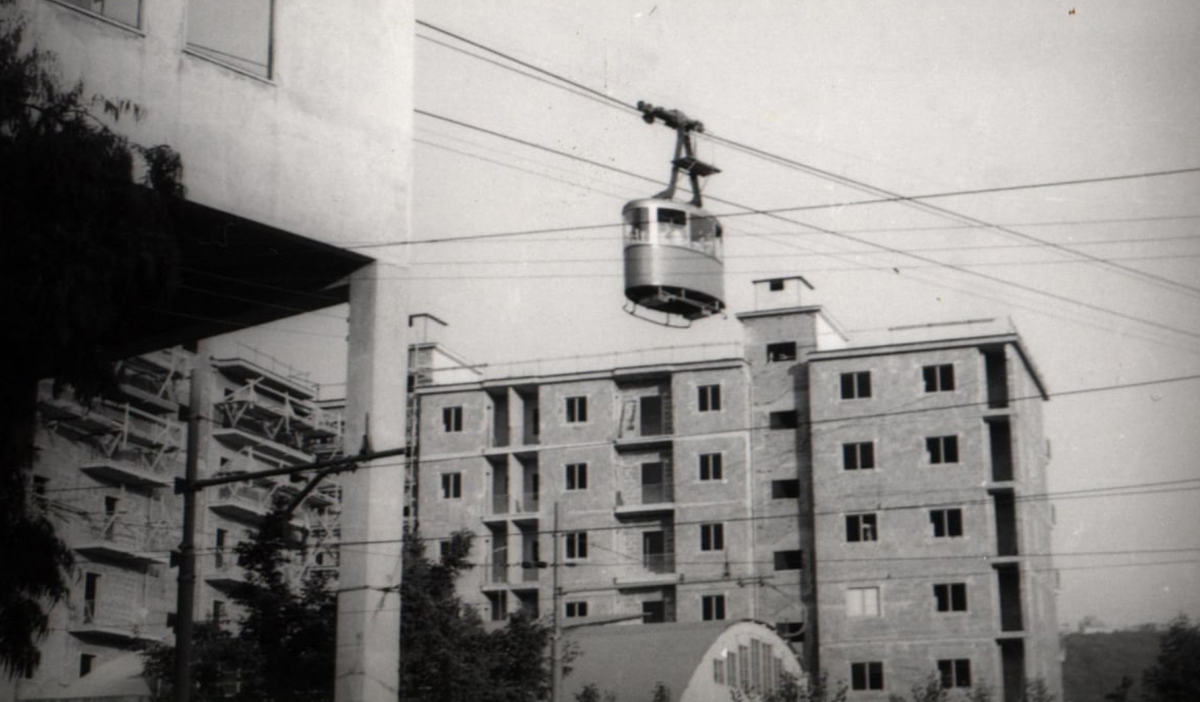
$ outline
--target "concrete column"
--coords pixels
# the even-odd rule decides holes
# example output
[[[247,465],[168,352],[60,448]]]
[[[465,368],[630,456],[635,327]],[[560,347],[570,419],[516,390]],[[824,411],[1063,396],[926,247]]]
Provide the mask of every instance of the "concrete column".
[[[387,458],[363,464],[357,471],[343,474],[342,535],[339,576],[335,700],[339,702],[395,702],[398,693],[400,594],[404,488],[404,467],[400,458]],[[382,451],[405,445],[406,410],[408,281],[405,268],[376,261],[354,274],[351,280],[345,447],[348,456],[361,451],[365,434],[369,439],[369,450]]]

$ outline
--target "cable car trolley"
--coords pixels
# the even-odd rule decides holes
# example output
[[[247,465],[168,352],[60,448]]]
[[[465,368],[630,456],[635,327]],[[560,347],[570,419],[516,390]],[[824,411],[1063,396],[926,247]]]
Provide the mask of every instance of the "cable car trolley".
[[[724,309],[722,229],[718,220],[703,209],[700,179],[721,172],[717,168],[696,159],[691,136],[692,132],[703,133],[703,124],[679,112],[639,102],[638,106],[646,123],[653,124],[657,119],[676,131],[677,138],[669,184],[666,190],[651,197],[628,202],[623,209],[625,294],[628,300],[624,310],[635,316],[669,326],[690,326],[691,321],[718,313]],[[693,195],[690,203],[675,201],[676,186],[681,172],[689,177]],[[639,313],[642,308],[664,314],[665,321]]]

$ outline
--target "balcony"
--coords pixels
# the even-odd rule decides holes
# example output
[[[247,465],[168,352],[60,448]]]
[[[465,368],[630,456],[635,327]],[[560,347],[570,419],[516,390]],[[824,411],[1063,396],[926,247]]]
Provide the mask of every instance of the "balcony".
[[[148,634],[138,625],[117,614],[105,614],[95,600],[85,600],[81,616],[77,615],[73,616],[68,628],[69,633],[86,642],[112,646],[130,647],[163,641],[163,637]]]
[[[179,535],[164,527],[156,527],[147,522],[133,522],[122,519],[116,515],[112,515],[101,521],[76,525],[72,530],[71,539],[74,550],[89,559],[136,567],[168,564],[172,538]]]
[[[636,498],[640,501],[633,503],[626,503],[624,494],[618,490],[616,497],[616,504],[614,512],[617,517],[633,517],[648,516],[673,513],[675,508],[673,484],[663,483],[642,484]]]
[[[271,492],[265,489],[248,485],[220,485],[216,496],[208,505],[212,511],[222,516],[239,521],[252,524],[256,524],[262,521],[270,511],[271,503]]]
[[[212,568],[204,573],[204,579],[209,585],[224,591],[229,591],[244,583],[245,579],[243,571],[236,563],[236,557],[230,551],[218,551],[215,555],[215,563]]]
[[[104,481],[142,488],[163,488],[172,485],[173,478],[161,462],[150,462],[139,460],[136,456],[127,459],[117,458],[103,459],[86,463],[80,466],[81,471],[93,477]]]
[[[230,426],[214,429],[213,437],[224,444],[240,452],[249,449],[273,460],[290,464],[302,464],[312,462],[311,456],[300,449],[262,433],[246,428]]]

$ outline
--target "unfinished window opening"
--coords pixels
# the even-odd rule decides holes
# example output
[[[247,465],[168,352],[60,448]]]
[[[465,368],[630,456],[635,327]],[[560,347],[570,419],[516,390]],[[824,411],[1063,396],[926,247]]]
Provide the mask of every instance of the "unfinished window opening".
[[[257,77],[269,79],[273,73],[273,20],[274,0],[189,0],[186,37],[188,51],[213,61]]]
[[[786,479],[784,480],[773,480],[771,484],[771,495],[772,499],[795,499],[800,497],[800,481],[797,479]]]
[[[988,407],[992,409],[1007,408],[1009,401],[1007,360],[1004,348],[983,350],[985,362],[985,372],[987,381]]]
[[[877,515],[872,513],[846,515],[846,536],[847,542],[872,542],[877,541]]]
[[[941,364],[923,367],[924,392],[929,393],[954,391],[955,385],[954,364]]]
[[[1013,481],[1014,474],[1011,428],[1007,417],[988,421],[989,442],[992,471],[992,480],[996,482]]]
[[[1019,556],[1018,528],[1015,506],[1015,494],[1011,489],[992,492],[996,524],[997,546],[997,555],[1002,556]]]
[[[1020,573],[1016,565],[1003,565],[996,567],[1000,594],[1000,614],[1002,631],[1021,631],[1023,626],[1020,577]]]
[[[871,379],[871,375],[870,371],[861,371],[857,372],[843,373],[840,376],[840,394],[842,399],[863,399],[872,397]]]
[[[792,361],[796,360],[797,356],[797,347],[796,342],[777,342],[779,343],[768,344],[766,348],[767,359],[768,363]]]
[[[843,443],[843,470],[870,470],[875,468],[874,442]]]
[[[793,410],[772,412],[769,415],[769,428],[774,429],[793,429],[797,428],[799,423],[797,411]]]
[[[802,570],[803,566],[802,551],[798,549],[792,550],[778,551],[774,552],[774,571]]]
[[[967,599],[967,587],[965,583],[942,583],[933,585],[933,589],[937,612],[964,612],[968,610]]]

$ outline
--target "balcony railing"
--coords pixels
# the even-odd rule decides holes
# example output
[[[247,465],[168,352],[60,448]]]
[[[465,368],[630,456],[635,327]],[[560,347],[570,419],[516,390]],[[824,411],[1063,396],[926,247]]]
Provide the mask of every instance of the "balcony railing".
[[[667,483],[651,483],[641,485],[641,492],[642,504],[657,504],[674,502],[673,488],[673,484]]]
[[[659,552],[645,553],[643,556],[643,567],[652,573],[659,574],[667,574],[675,572],[675,558],[673,553]]]

